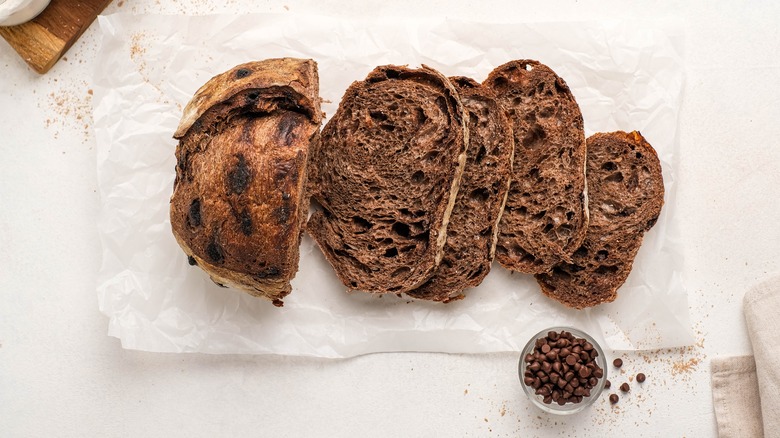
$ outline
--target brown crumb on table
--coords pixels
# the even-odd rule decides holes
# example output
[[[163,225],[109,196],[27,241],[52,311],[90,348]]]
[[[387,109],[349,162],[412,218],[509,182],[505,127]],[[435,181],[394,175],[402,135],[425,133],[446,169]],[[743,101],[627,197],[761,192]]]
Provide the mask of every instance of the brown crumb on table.
[[[675,376],[682,373],[689,373],[696,370],[699,363],[699,359],[695,357],[687,360],[680,361],[672,363],[672,375]]]
[[[130,48],[131,58],[135,60],[146,53],[146,49],[142,43],[142,41],[146,36],[144,32],[139,32],[131,35],[131,46]]]

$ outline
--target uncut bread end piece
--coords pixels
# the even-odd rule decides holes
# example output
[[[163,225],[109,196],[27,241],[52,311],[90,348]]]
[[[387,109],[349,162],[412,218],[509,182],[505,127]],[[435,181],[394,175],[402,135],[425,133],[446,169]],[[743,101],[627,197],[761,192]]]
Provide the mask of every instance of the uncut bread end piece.
[[[416,288],[430,277],[442,258],[447,228],[465,163],[468,139],[462,103],[454,87],[444,75],[425,66],[419,69],[388,65],[377,67],[364,80],[353,83],[346,92],[336,112],[323,129],[321,137],[313,151],[311,161],[310,188],[316,209],[307,223],[307,232],[313,237],[340,279],[348,289],[374,293],[402,293]]]
[[[519,60],[509,62],[494,69],[483,84],[494,90],[498,100],[507,110],[514,134],[515,150],[512,181],[505,209],[501,220],[496,258],[501,265],[510,270],[532,274],[546,272],[559,262],[571,260],[571,255],[583,241],[588,224],[587,189],[585,174],[586,148],[583,120],[579,107],[571,91],[563,79],[547,66],[533,60]]]
[[[498,233],[498,222],[504,209],[510,181],[514,148],[511,126],[502,107],[497,103],[491,90],[468,78],[455,77],[450,79],[458,91],[465,109],[469,136],[469,146],[466,163],[459,190],[447,230],[447,237],[442,261],[429,280],[416,289],[406,293],[412,298],[446,302],[463,298],[465,288],[478,286],[489,272],[493,261]]]
[[[173,235],[188,257],[190,264],[199,266],[219,285],[232,287],[270,300],[279,307],[291,290],[290,282],[298,270],[300,239],[308,208],[305,186],[309,148],[317,136],[321,119],[317,64],[311,60],[284,58],[242,64],[212,78],[198,90],[188,104],[174,137],[180,141],[176,149],[177,163],[173,194],[170,201],[170,216]]]
[[[590,224],[583,245],[574,252],[572,262],[556,265],[550,273],[537,275],[536,279],[545,295],[569,307],[580,309],[615,300],[618,288],[626,281],[645,233],[656,223],[664,202],[664,188],[661,165],[655,150],[637,131],[629,133],[619,131],[611,133],[599,133],[588,138],[588,181],[590,193]]]

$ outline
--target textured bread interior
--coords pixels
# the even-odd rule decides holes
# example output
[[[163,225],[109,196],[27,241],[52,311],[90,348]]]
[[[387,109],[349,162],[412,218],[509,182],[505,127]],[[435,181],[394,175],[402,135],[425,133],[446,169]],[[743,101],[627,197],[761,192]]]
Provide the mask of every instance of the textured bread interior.
[[[463,170],[468,140],[462,106],[455,90],[447,78],[430,68],[412,69],[396,66],[383,66],[376,69],[363,81],[354,83],[346,92],[336,113],[323,129],[321,139],[312,152],[310,176],[312,196],[318,208],[310,217],[307,228],[347,288],[375,293],[405,292],[418,286],[428,278],[442,257],[447,225]]]
[[[663,206],[664,189],[661,165],[655,150],[638,132],[626,133],[621,131],[604,134],[595,134],[588,139],[588,181],[590,193],[590,224],[583,245],[575,251],[571,262],[558,265],[549,273],[537,275],[536,278],[543,292],[548,296],[570,307],[585,308],[612,301],[616,298],[618,289],[626,280],[631,270],[634,258],[642,242],[644,234],[655,224]]]
[[[494,90],[500,103],[507,109],[514,133],[515,151],[512,181],[504,213],[501,220],[496,258],[507,269],[528,273],[548,272],[556,263],[570,260],[571,253],[581,245],[588,222],[587,197],[585,173],[586,149],[583,120],[580,110],[567,84],[548,67],[535,61],[522,60],[510,62],[496,68],[485,81],[485,85]]]
[[[416,289],[406,293],[415,298],[447,302],[464,297],[464,289],[479,285],[488,273],[494,256],[499,220],[504,207],[509,186],[514,146],[510,124],[502,108],[497,104],[491,91],[467,77],[450,78],[458,91],[465,109],[469,136],[469,145],[466,164],[448,227],[443,259],[429,280]]]

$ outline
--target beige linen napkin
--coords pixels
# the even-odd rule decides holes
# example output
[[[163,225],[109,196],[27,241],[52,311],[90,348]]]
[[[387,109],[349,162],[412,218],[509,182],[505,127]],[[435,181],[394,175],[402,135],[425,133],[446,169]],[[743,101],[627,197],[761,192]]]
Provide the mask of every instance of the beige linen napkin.
[[[712,375],[713,397],[719,436],[723,438],[750,437],[780,437],[780,277],[776,277],[755,286],[746,293],[743,301],[748,333],[752,344],[754,357],[747,356],[715,359],[712,362]]]

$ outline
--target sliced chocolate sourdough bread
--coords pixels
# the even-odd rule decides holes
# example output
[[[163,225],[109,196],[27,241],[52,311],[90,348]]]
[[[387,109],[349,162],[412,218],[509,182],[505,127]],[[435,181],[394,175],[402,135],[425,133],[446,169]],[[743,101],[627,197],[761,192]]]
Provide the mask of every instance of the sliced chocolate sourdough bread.
[[[317,243],[339,278],[349,289],[375,293],[402,293],[416,288],[430,277],[442,259],[447,227],[464,167],[468,142],[463,109],[458,93],[447,78],[431,68],[412,69],[399,66],[381,66],[372,71],[365,80],[353,83],[345,93],[336,112],[323,129],[320,140],[312,150],[310,166],[310,188],[315,207],[306,228]]]
[[[317,65],[314,61],[285,58],[243,64],[214,77],[199,89],[188,104],[174,137],[178,139],[176,174],[170,205],[170,218],[174,236],[188,257],[190,264],[198,264],[217,284],[235,287],[256,296],[266,297],[279,307],[291,288],[290,282],[298,268],[300,238],[308,210],[308,200],[305,196],[305,182],[309,145],[317,136],[321,118]]]
[[[574,253],[572,262],[558,265],[549,273],[537,275],[536,279],[543,293],[567,306],[579,309],[613,301],[617,296],[617,290],[627,279],[644,235],[656,222],[664,202],[664,187],[660,162],[655,151],[638,132],[615,132],[595,134],[588,139],[587,175],[590,198],[590,223],[584,243]]]
[[[495,253],[498,225],[508,193],[514,147],[511,126],[502,107],[497,103],[491,90],[469,78],[455,77],[450,79],[458,91],[466,112],[469,135],[469,145],[465,168],[448,227],[443,259],[431,278],[416,289],[406,294],[415,298],[446,302],[463,298],[463,289],[478,286],[489,272]]]
[[[518,59],[495,68],[483,84],[494,90],[498,100],[508,111],[515,139],[515,151],[511,186],[499,229],[496,258],[501,265],[510,270],[528,273],[544,273],[562,261],[570,261],[571,254],[579,247],[584,238],[588,223],[587,196],[585,172],[586,148],[582,115],[573,95],[566,83],[548,67],[536,61]]]

